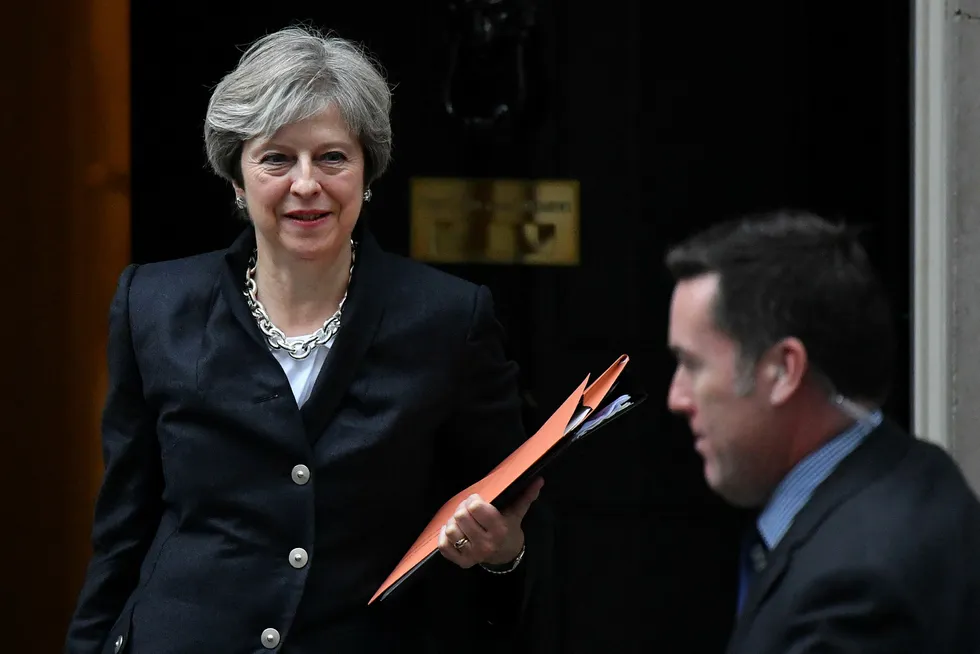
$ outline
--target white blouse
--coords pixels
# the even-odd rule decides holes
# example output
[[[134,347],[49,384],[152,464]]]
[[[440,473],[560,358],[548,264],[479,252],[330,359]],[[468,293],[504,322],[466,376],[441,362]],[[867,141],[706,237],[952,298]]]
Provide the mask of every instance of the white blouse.
[[[273,354],[283,369],[287,377],[298,406],[302,407],[309,398],[329,350],[332,346],[335,339],[335,335],[326,343],[316,348],[312,354],[301,360],[294,359],[282,349],[272,349]],[[287,337],[287,341],[291,344],[307,339],[309,336]]]

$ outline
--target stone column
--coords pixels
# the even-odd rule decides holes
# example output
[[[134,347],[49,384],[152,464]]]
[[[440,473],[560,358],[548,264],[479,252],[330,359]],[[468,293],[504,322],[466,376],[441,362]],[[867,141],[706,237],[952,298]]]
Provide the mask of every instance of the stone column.
[[[974,488],[980,493],[980,0],[916,0],[915,7],[915,71],[914,276],[915,310],[914,423],[917,435],[945,446],[959,462]]]

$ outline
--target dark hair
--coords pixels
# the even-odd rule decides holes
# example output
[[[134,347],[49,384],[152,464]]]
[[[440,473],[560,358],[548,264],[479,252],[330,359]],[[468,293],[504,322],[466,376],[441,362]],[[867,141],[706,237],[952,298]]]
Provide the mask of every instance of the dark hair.
[[[805,212],[777,212],[724,223],[699,233],[669,250],[665,264],[677,282],[716,272],[720,280],[713,313],[716,326],[738,343],[743,363],[756,363],[766,350],[785,337],[797,337],[806,347],[811,367],[828,379],[839,393],[851,398],[883,403],[890,391],[894,351],[894,335],[890,308],[883,289],[854,230]]]

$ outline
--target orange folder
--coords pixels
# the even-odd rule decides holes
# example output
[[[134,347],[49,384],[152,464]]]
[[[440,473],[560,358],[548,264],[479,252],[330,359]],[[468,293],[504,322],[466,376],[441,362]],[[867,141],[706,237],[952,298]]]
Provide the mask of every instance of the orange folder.
[[[588,386],[589,375],[533,436],[526,441],[482,479],[457,493],[440,508],[402,559],[370,600],[369,605],[380,597],[382,601],[403,582],[438,552],[438,540],[441,530],[463,500],[473,494],[478,494],[487,502],[494,503],[506,493],[511,496],[504,504],[509,503],[522,490],[521,483],[525,486],[540,469],[565,446],[591,430],[586,421],[610,392],[629,360],[624,353],[595,382]],[[626,399],[627,404],[610,412],[610,417],[617,414],[627,407],[638,404],[643,398]]]

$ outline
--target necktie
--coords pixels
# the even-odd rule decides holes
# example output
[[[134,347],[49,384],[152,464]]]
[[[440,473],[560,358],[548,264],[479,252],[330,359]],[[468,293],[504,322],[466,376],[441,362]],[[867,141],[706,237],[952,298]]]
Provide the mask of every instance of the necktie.
[[[739,565],[739,576],[737,614],[741,614],[742,608],[753,580],[765,569],[768,551],[756,528],[755,524],[751,524],[743,537],[740,550]]]

